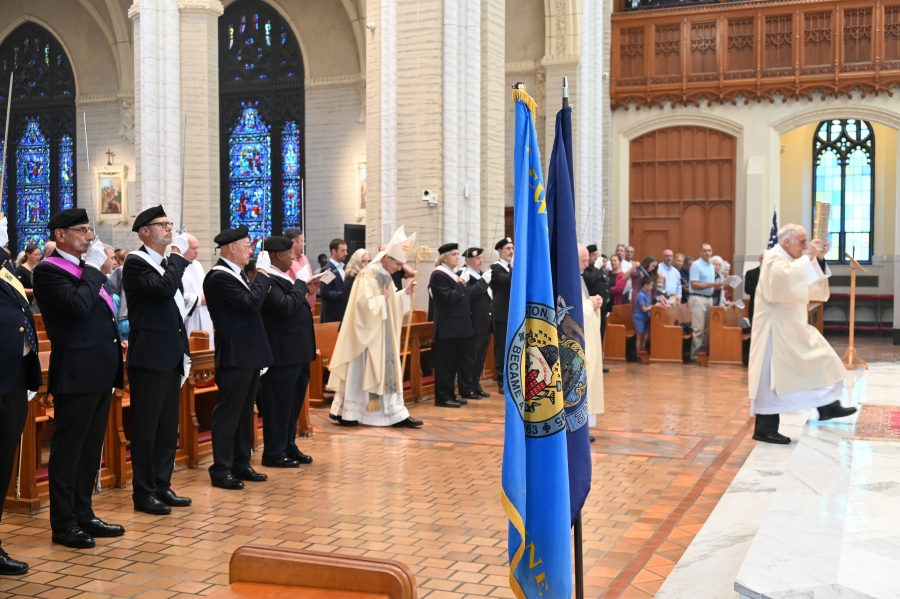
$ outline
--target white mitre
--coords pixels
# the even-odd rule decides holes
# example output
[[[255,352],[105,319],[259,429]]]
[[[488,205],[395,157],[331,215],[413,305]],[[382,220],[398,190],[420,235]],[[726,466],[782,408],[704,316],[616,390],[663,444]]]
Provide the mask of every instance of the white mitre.
[[[410,253],[415,243],[416,237],[416,232],[408,237],[405,235],[404,226],[401,225],[395,232],[383,251],[379,252],[372,260],[372,262],[378,262],[385,256],[389,256],[402,263],[406,263]]]

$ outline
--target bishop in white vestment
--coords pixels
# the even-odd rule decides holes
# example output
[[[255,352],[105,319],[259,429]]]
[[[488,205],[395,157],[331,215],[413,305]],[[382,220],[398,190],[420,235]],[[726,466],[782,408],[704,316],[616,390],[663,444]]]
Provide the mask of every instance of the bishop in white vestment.
[[[827,253],[827,248],[820,239],[807,243],[807,233],[801,226],[789,224],[778,231],[778,244],[766,252],[762,263],[755,301],[748,379],[752,415],[756,416],[754,440],[787,445],[791,439],[778,433],[779,413],[818,408],[819,420],[828,420],[856,413],[856,407],[844,408],[840,402],[847,370],[832,347],[814,327],[808,324],[808,306],[811,290],[817,288],[831,274],[826,265],[824,272],[816,258]]]
[[[330,373],[328,387],[336,392],[331,409],[331,417],[347,427],[362,424],[376,426],[415,427],[422,426],[423,422],[411,418],[404,404],[400,355],[402,322],[404,314],[410,311],[410,295],[417,284],[411,283],[403,290],[397,291],[390,276],[402,268],[415,242],[415,233],[407,239],[402,226],[395,234],[385,249],[377,254],[369,265],[360,272],[352,288],[332,358],[329,364]]]

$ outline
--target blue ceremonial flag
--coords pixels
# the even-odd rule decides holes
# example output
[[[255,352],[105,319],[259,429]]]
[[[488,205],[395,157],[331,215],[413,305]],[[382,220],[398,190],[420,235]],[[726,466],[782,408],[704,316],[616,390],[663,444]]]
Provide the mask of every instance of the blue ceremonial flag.
[[[568,465],[571,524],[575,523],[590,490],[592,470],[588,421],[588,388],[586,364],[582,284],[580,273],[575,217],[571,114],[571,107],[565,107],[557,113],[555,138],[547,178],[547,209],[549,226],[551,270],[552,275],[560,353],[560,366],[567,424]]]
[[[534,120],[536,105],[524,90],[513,91],[516,111],[514,163],[514,205],[516,252],[511,288],[505,362],[505,434],[501,499],[509,521],[510,587],[518,599],[570,599],[572,592],[572,555],[565,416],[554,297],[551,285],[551,270],[545,190]]]
[[[768,242],[767,249],[771,249],[773,247],[778,244],[778,240],[777,236],[778,232],[777,217],[777,211],[774,211],[772,225]]]

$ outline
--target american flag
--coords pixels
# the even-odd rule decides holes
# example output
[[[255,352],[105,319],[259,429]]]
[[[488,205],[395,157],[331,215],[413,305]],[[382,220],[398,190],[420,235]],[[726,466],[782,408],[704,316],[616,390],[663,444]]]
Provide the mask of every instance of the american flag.
[[[767,250],[773,247],[778,244],[777,233],[778,235],[777,214],[776,210],[773,215],[772,225],[768,242]]]

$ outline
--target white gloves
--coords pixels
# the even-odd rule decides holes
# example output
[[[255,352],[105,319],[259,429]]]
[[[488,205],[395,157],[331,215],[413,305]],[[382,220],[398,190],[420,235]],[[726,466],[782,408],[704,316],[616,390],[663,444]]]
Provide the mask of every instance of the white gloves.
[[[256,266],[257,270],[268,272],[272,265],[267,251],[262,251],[258,256]]]
[[[489,269],[484,273],[483,273],[482,277],[488,285],[489,283],[490,285],[492,275],[492,271]]]
[[[99,238],[95,238],[95,239],[90,246],[84,258],[86,264],[93,266],[99,270],[107,260],[107,256],[105,248]]]
[[[463,271],[459,276],[463,283],[468,283],[470,276],[468,270],[463,270]]]
[[[4,216],[0,221],[0,247],[6,247],[9,241],[8,232],[8,219]]]
[[[185,255],[189,248],[188,238],[186,232],[182,232],[173,238],[172,246],[178,248],[180,254],[183,256]]]

